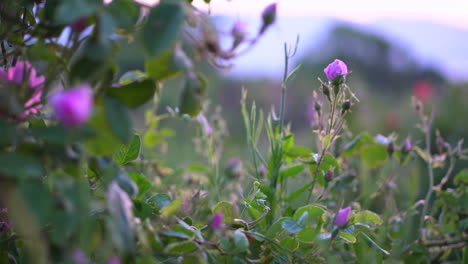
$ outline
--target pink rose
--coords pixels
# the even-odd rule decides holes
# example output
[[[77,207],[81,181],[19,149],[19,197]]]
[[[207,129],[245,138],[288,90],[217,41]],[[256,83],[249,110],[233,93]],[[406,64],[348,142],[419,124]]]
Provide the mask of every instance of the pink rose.
[[[93,105],[93,93],[91,88],[88,84],[76,86],[71,89],[60,92],[55,94],[50,97],[49,102],[55,113],[56,118],[66,127],[71,128],[79,126],[86,122],[89,118],[91,114]]]
[[[333,81],[336,77],[341,76],[345,76],[348,74],[348,70],[346,64],[340,60],[336,59],[336,60],[327,66],[324,70],[325,73],[329,81]]]
[[[15,66],[8,67],[7,73],[0,69],[0,87],[4,81],[5,85],[9,83],[20,87],[24,84],[27,88],[26,92],[27,94],[27,99],[23,106],[24,106],[24,112],[19,116],[20,120],[30,114],[36,114],[42,106],[40,102],[44,85],[45,77],[41,75],[39,77],[36,71],[29,62],[18,61]]]

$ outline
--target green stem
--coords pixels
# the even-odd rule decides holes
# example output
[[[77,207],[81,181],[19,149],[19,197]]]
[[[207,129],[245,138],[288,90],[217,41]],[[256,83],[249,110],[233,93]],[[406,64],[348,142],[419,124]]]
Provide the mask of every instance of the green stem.
[[[288,74],[288,69],[289,59],[287,49],[287,45],[288,44],[284,43],[284,51],[285,61],[283,77],[282,88],[281,100],[280,117],[280,132],[283,133],[284,121],[285,103],[286,93],[287,85],[286,87],[286,82]]]
[[[425,197],[420,223],[420,229],[424,228],[424,223],[425,217],[427,213],[434,186],[434,174],[432,165],[431,148],[431,138],[430,134],[431,130],[431,126],[432,118],[430,119],[426,125],[425,137],[426,149],[426,153],[428,154],[429,158],[428,162],[427,163],[427,167],[429,175],[429,184],[427,193]]]

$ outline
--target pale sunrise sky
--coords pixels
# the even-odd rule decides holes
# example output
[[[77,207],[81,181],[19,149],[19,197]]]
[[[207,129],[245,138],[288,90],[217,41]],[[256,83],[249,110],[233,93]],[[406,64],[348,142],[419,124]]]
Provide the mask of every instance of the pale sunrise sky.
[[[317,0],[279,0],[275,1],[269,0],[213,0],[210,7],[201,0],[194,0],[196,6],[203,10],[210,8],[213,15],[228,15],[240,17],[258,16],[265,6],[273,2],[278,2],[278,12],[279,16],[322,16],[331,17],[356,23],[371,23],[377,20],[390,18],[394,19],[411,20],[422,20],[431,21],[440,24],[448,25],[464,29],[468,29],[468,0],[389,0],[385,1],[379,0],[335,0],[331,1]],[[138,0],[141,2],[152,4],[159,2],[158,0]]]

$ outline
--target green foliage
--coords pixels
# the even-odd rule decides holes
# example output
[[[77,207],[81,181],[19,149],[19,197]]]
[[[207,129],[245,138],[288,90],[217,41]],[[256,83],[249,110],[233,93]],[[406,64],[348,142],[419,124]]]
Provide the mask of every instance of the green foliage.
[[[432,119],[419,109],[420,127],[426,139],[424,143],[415,140],[409,148],[394,133],[382,142],[363,130],[356,136],[348,130],[347,117],[359,101],[346,82],[355,75],[337,77],[333,82],[322,82],[313,93],[321,125],[307,133],[311,140],[304,141],[293,133],[295,124],[288,125],[285,119],[287,85],[300,74],[300,64],[291,70],[288,63],[298,47],[285,45],[285,70],[281,90],[280,116],[259,110],[255,102],[248,107],[246,89],[242,92],[241,107],[250,159],[231,159],[233,153],[241,150],[223,142],[231,123],[227,124],[218,108],[213,115],[205,99],[208,88],[202,65],[206,62],[218,67],[250,49],[276,19],[275,5],[268,7],[263,16],[267,21],[255,38],[241,40],[233,33],[233,47],[225,50],[219,39],[230,30],[218,30],[209,18],[188,1],[164,0],[151,7],[129,0],[115,0],[109,3],[96,0],[49,0],[39,6],[36,1],[2,1],[0,13],[2,52],[0,81],[0,263],[69,263],[82,254],[88,263],[110,263],[112,259],[119,259],[121,263],[359,263],[458,263],[467,259],[467,169],[455,167],[455,163],[467,156],[462,141],[452,145],[438,131],[433,141]],[[75,126],[66,125],[48,101],[52,94],[83,84],[92,86],[93,104],[90,116]],[[36,110],[23,114],[32,89],[25,89],[28,78],[20,85],[12,82],[4,71],[14,70],[20,60],[31,62],[38,74],[45,78]],[[116,61],[121,54],[121,43],[131,43],[145,51],[144,69],[119,72]],[[164,110],[159,103],[166,100],[162,92],[175,76],[182,82],[178,106]],[[66,116],[70,117],[74,106],[81,100],[68,101]],[[387,54],[385,44],[375,40],[380,53]],[[235,173],[230,162],[223,167],[221,160],[235,160]],[[189,134],[190,126],[196,126],[196,133]],[[193,141],[187,140],[188,134],[196,136]],[[184,155],[193,158],[186,164]],[[423,170],[418,162],[427,163]],[[417,178],[420,174],[424,181],[420,183]]]

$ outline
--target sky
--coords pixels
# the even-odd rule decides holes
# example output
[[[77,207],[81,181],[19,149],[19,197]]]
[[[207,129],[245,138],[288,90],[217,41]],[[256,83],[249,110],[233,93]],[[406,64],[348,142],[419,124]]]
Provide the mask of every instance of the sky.
[[[231,70],[224,72],[225,76],[281,78],[283,55],[283,43],[293,43],[299,34],[301,38],[297,58],[299,59],[322,41],[336,21],[348,22],[368,31],[374,32],[381,36],[398,44],[405,49],[423,65],[432,66],[440,70],[449,78],[455,81],[463,80],[468,82],[468,53],[465,46],[468,41],[468,0],[334,0],[330,1],[318,0],[212,0],[209,6],[202,0],[193,0],[194,5],[216,17],[221,16],[218,27],[227,32],[237,19],[246,22],[250,35],[255,35],[260,25],[260,15],[265,7],[274,2],[278,3],[278,18],[275,24],[259,41],[247,56],[242,56],[233,60]],[[136,0],[150,5],[157,4],[159,0]]]
[[[330,17],[355,23],[371,23],[377,20],[386,19],[423,20],[428,20],[439,24],[448,25],[459,28],[468,29],[468,0],[386,0],[335,0],[331,1],[317,0],[279,0],[275,1],[269,0],[212,0],[210,5],[205,4],[203,0],[195,0],[194,3],[197,7],[203,10],[211,10],[212,15],[227,15],[236,16],[241,18],[249,16],[258,16],[265,6],[273,2],[278,2],[278,12],[279,16],[293,17],[304,16],[309,16]],[[149,4],[153,4],[159,2],[156,0],[138,0]]]

